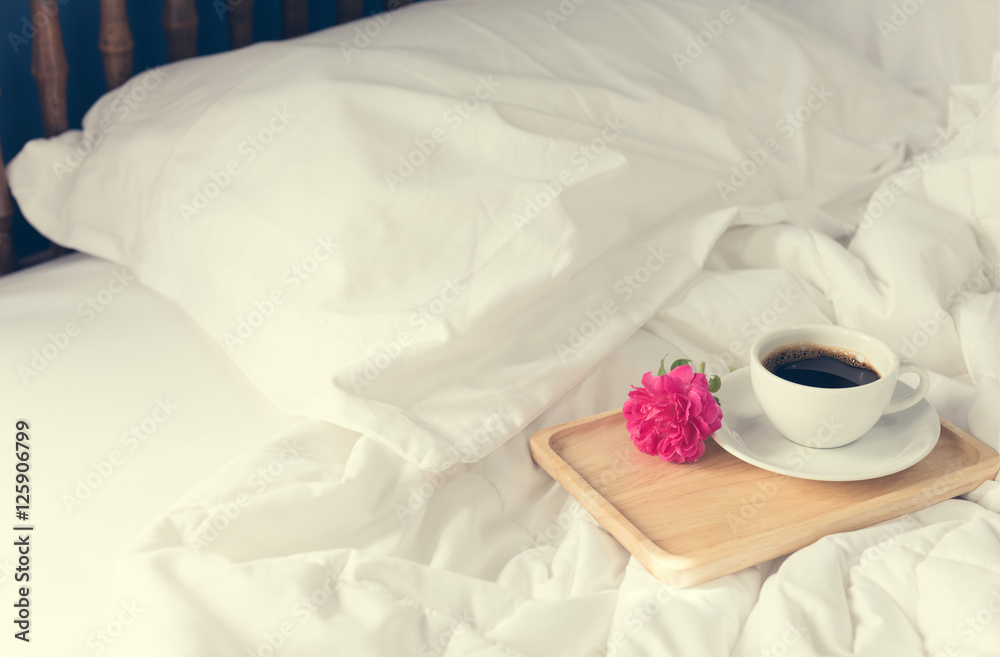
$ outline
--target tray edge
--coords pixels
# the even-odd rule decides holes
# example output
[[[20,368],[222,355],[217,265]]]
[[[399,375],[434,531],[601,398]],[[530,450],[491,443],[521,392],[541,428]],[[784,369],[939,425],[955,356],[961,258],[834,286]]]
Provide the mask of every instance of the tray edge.
[[[552,441],[560,435],[579,427],[621,413],[621,409],[614,409],[537,431],[530,437],[529,448],[534,461],[569,493],[655,577],[665,584],[682,588],[702,583],[762,562],[758,560],[749,563],[744,552],[711,563],[667,552],[642,533],[615,507],[560,456],[552,445]],[[767,557],[763,561],[776,558],[811,545],[825,536],[863,529],[972,491],[985,481],[995,479],[1000,470],[1000,454],[978,439],[938,415],[941,426],[975,451],[975,460],[967,466],[935,478],[942,480],[950,474],[958,473],[958,478],[936,490],[936,483],[931,491],[905,496],[886,508],[887,513],[876,514],[882,519],[858,523],[847,521],[833,525],[833,532],[829,524],[808,533],[808,542],[794,541],[778,542],[781,552]],[[865,501],[864,507],[876,506],[880,497]],[[785,550],[791,542],[798,545]],[[630,543],[637,549],[629,549]],[[772,548],[764,553],[775,552]]]
[[[575,499],[652,574],[662,582],[681,587],[688,585],[680,583],[695,565],[690,558],[667,552],[642,533],[615,507],[560,456],[552,446],[552,440],[564,433],[580,426],[623,413],[620,408],[589,416],[535,432],[528,441],[532,459]],[[629,549],[629,543],[635,546],[635,550]]]

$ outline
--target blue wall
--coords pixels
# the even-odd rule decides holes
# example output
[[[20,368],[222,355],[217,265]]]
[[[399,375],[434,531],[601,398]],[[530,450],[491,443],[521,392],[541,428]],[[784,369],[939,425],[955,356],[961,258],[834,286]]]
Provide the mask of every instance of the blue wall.
[[[0,135],[5,163],[9,161],[28,140],[43,136],[36,85],[30,71],[31,45],[22,41],[30,18],[29,0],[0,0]],[[67,86],[69,128],[79,128],[83,116],[92,103],[105,92],[103,65],[98,48],[99,4],[98,0],[58,0],[62,33],[70,70]],[[134,43],[134,72],[166,63],[166,43],[161,21],[162,3],[148,0],[127,0],[127,7]],[[196,0],[199,16],[198,46],[200,55],[223,51],[228,48],[228,34],[225,16],[220,17],[211,0]],[[281,31],[281,0],[254,0],[254,41],[279,40]],[[20,257],[45,249],[49,243],[22,219],[18,211],[14,221],[14,239]],[[333,0],[309,0],[310,32],[335,24],[336,17]],[[382,0],[365,0],[366,13],[375,13],[382,8]]]

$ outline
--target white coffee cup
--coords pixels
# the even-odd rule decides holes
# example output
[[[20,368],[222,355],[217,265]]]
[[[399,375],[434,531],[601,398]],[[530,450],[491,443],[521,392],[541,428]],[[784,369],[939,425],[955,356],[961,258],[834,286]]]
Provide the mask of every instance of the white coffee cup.
[[[792,442],[809,447],[832,448],[846,445],[860,438],[874,426],[884,414],[894,413],[913,406],[924,397],[930,385],[929,375],[922,366],[902,360],[882,341],[861,331],[832,325],[802,325],[771,331],[758,338],[751,348],[750,359],[751,382],[754,393],[766,417],[781,434]],[[878,380],[859,386],[843,388],[820,388],[787,381],[768,370],[761,362],[776,349],[794,345],[804,347],[816,345],[854,357],[860,362],[865,363],[879,375]],[[905,372],[914,372],[921,378],[916,390],[893,399],[897,377]]]

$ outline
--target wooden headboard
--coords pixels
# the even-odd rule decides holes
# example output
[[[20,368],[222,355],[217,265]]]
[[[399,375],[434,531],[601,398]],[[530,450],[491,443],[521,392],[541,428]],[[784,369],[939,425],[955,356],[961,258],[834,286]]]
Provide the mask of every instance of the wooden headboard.
[[[58,15],[58,0],[30,0],[31,24],[38,28],[31,44],[31,72],[37,84],[44,137],[51,137],[67,130],[67,80],[69,72]],[[98,46],[102,56],[107,90],[111,90],[121,85],[133,75],[133,57],[134,44],[126,8],[126,0],[100,0],[100,20]],[[196,56],[199,17],[194,0],[163,0],[162,22],[166,38],[168,62]],[[5,170],[0,159],[0,275],[63,254],[66,250],[56,245],[41,253],[19,260],[14,247],[12,232],[15,209],[9,190]],[[253,43],[253,0],[218,0],[227,15],[229,48],[234,49]],[[282,37],[289,38],[305,34],[309,27],[308,0],[281,0]],[[336,22],[341,23],[361,18],[365,10],[365,0],[333,0],[336,7]],[[390,0],[382,8],[393,10],[413,0]]]

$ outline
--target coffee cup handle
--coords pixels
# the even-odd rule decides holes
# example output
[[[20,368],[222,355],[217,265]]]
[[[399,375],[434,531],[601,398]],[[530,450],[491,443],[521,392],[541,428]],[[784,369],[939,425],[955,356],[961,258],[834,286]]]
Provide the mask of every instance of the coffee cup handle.
[[[893,398],[885,410],[885,414],[889,414],[899,412],[912,406],[921,400],[926,394],[930,385],[930,379],[927,370],[923,367],[910,361],[901,361],[899,367],[897,377],[905,373],[911,372],[915,373],[919,376],[920,380],[916,389],[909,393],[897,398]]]

